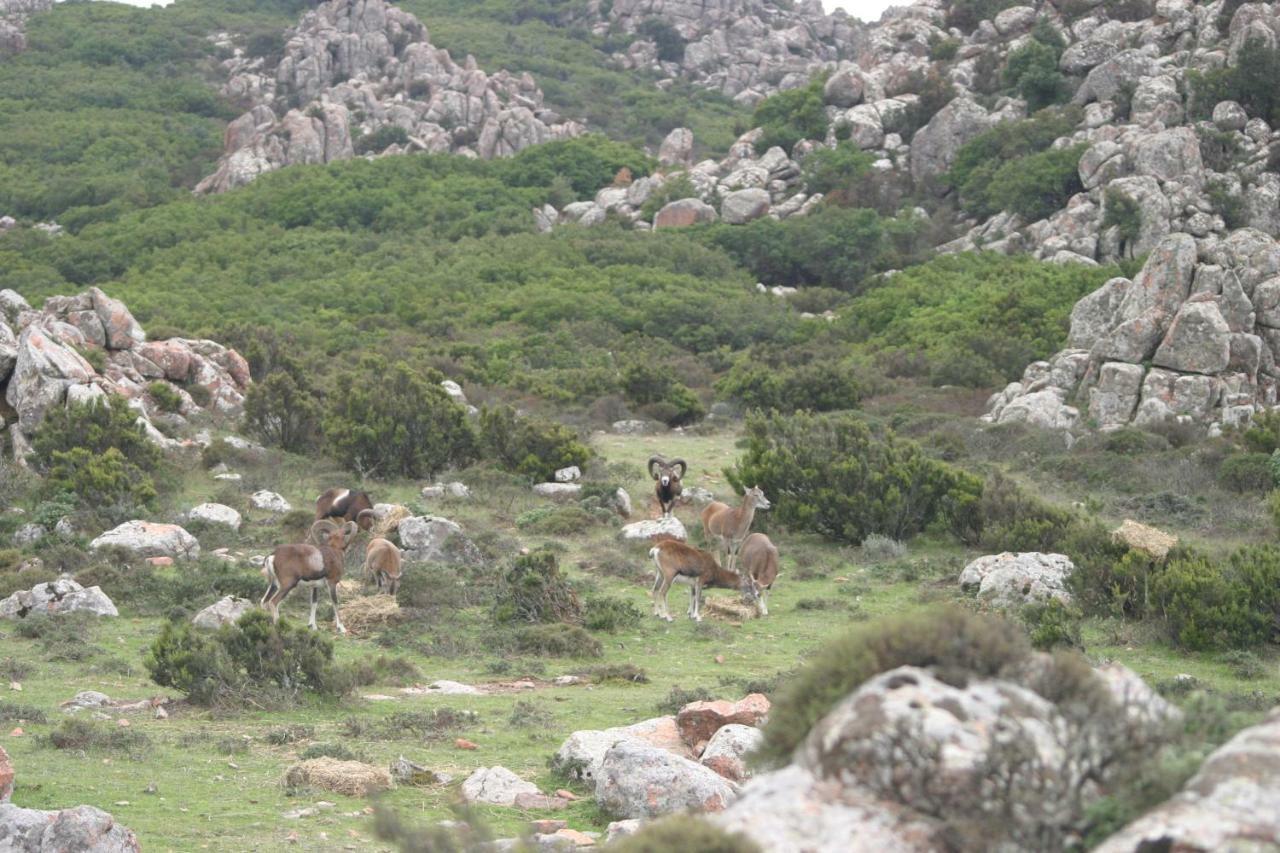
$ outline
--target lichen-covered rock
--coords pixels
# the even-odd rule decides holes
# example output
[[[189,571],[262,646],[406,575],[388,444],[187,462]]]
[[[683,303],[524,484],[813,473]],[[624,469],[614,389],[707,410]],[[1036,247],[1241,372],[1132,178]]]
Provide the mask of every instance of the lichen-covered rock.
[[[676,721],[682,738],[698,755],[721,727],[731,724],[760,726],[766,723],[771,704],[766,696],[756,693],[736,702],[730,702],[725,700],[697,701],[685,705],[677,714]]]
[[[23,619],[33,615],[52,615],[75,612],[84,612],[99,616],[114,617],[119,615],[114,604],[98,586],[85,588],[70,578],[64,577],[55,581],[39,584],[29,590],[20,590],[0,601],[0,618]]]
[[[250,496],[250,503],[255,508],[278,514],[289,513],[292,509],[291,504],[279,494],[268,490],[259,490]]]
[[[541,497],[549,498],[558,502],[564,502],[575,498],[581,494],[582,488],[581,484],[564,482],[549,482],[535,484],[533,488],[534,493]]]
[[[766,215],[769,211],[771,202],[770,192],[762,188],[747,188],[730,193],[722,200],[720,217],[725,223],[733,225],[743,224]]]
[[[402,519],[397,528],[404,559],[408,562],[441,563],[449,565],[477,565],[482,558],[477,546],[464,534],[462,526],[445,517],[421,516]]]
[[[1206,851],[1229,850],[1275,850],[1280,836],[1280,710],[1273,710],[1264,722],[1241,732],[1212,754],[1176,796],[1136,820],[1094,849],[1102,853],[1138,853],[1150,850]]]
[[[950,169],[961,146],[991,126],[991,118],[986,110],[975,101],[965,97],[957,97],[936,113],[925,127],[917,132],[911,143],[911,175],[916,182],[922,183],[940,176]]]
[[[702,223],[713,222],[718,218],[715,209],[698,198],[688,198],[670,202],[660,209],[655,216],[653,224],[654,229],[667,228],[680,228]]]
[[[121,548],[138,558],[162,556],[177,559],[196,559],[200,554],[200,546],[195,537],[178,525],[135,520],[122,524],[100,535],[89,543],[90,550],[96,550],[108,547]]]
[[[586,730],[573,732],[563,743],[552,758],[552,767],[563,773],[587,781],[592,781],[598,777],[605,754],[614,744],[627,740],[658,748],[686,758],[692,758],[693,754],[680,736],[674,716],[665,716],[644,721],[632,725],[601,730]]]
[[[21,808],[10,803],[0,804],[0,847],[14,853],[60,853],[65,850],[80,853],[138,853],[141,849],[136,835],[130,830],[116,823],[112,815],[93,806],[83,805],[59,811],[47,811]]]
[[[228,506],[216,503],[204,503],[192,508],[187,514],[187,518],[191,521],[224,526],[238,532],[242,522],[242,518],[239,512]]]
[[[737,787],[713,771],[691,760],[659,748],[624,739],[610,747],[603,758],[595,783],[595,800],[605,812],[623,818],[646,818],[686,811],[707,812],[721,811],[736,797]]]
[[[466,802],[508,806],[514,805],[517,797],[521,794],[539,794],[537,786],[522,779],[505,767],[496,766],[476,769],[462,784],[461,795]]]
[[[700,763],[733,782],[743,782],[752,775],[746,760],[747,755],[758,748],[763,741],[763,732],[755,726],[731,723],[720,727],[707,743],[699,758]]]
[[[255,608],[255,603],[249,600],[229,595],[203,609],[193,617],[192,621],[195,626],[207,629],[216,629],[224,625],[236,623],[241,616]]]
[[[1178,371],[1205,374],[1220,373],[1226,369],[1231,359],[1231,331],[1215,301],[1206,298],[1203,302],[1194,300],[1184,303],[1175,316],[1163,341],[1152,359],[1154,365]]]
[[[688,535],[683,523],[674,515],[669,517],[655,520],[644,520],[631,523],[622,527],[618,537],[624,541],[633,541],[646,542],[669,538],[687,542]]]
[[[959,582],[963,589],[977,592],[979,600],[1001,609],[1017,609],[1028,603],[1042,603],[1052,599],[1068,604],[1072,599],[1065,583],[1076,568],[1068,556],[1057,554],[1004,552],[1000,554],[981,557],[968,564],[960,575]]]

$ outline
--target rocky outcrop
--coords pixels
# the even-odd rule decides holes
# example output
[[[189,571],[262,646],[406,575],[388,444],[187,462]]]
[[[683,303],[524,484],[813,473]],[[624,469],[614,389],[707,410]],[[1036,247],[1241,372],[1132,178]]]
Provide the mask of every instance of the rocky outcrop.
[[[97,585],[87,589],[68,577],[63,577],[58,580],[37,585],[29,590],[19,591],[0,601],[0,618],[15,619],[24,619],[32,615],[52,615],[75,612],[84,612],[99,616],[115,617],[119,615],[115,605]]]
[[[207,340],[174,339],[150,342],[126,306],[95,287],[73,297],[50,297],[38,312],[14,291],[0,291],[0,388],[16,417],[15,428],[27,441],[34,436],[50,407],[92,402],[110,393],[127,398],[138,412],[139,422],[153,441],[167,448],[179,445],[159,432],[150,420],[162,411],[147,389],[152,382],[167,382],[180,401],[179,413],[165,416],[177,425],[202,412],[230,418],[240,414],[250,377],[247,363],[236,351]],[[195,389],[203,404],[197,404],[191,391]],[[85,356],[100,353],[93,363]]]
[[[723,727],[733,724],[756,727],[766,724],[770,705],[769,699],[762,694],[751,694],[736,703],[724,700],[698,701],[685,705],[677,715],[676,720],[681,737],[696,754],[701,754],[708,743]]]
[[[1272,849],[1280,835],[1280,709],[1276,709],[1263,723],[1244,730],[1214,752],[1174,798],[1150,811],[1094,849],[1103,853],[1126,853],[1150,850],[1197,850]]]
[[[414,16],[382,0],[331,0],[304,14],[296,28],[289,32],[284,54],[275,67],[265,67],[261,59],[248,59],[239,48],[224,65],[230,77],[223,90],[229,96],[249,99],[253,108],[227,126],[225,151],[216,171],[197,186],[197,192],[221,192],[247,183],[262,174],[289,165],[347,160],[359,153],[384,154],[415,150],[490,158],[510,155],[530,145],[579,135],[585,128],[543,106],[543,95],[530,74],[484,73],[470,56],[460,63],[430,42],[426,27]]]
[[[610,747],[603,757],[595,783],[596,802],[608,813],[618,818],[647,818],[690,810],[704,813],[722,811],[736,796],[737,786],[707,767],[663,749],[624,739]]]
[[[658,748],[686,758],[694,757],[681,737],[674,717],[668,716],[644,721],[632,725],[601,730],[586,730],[573,732],[564,742],[552,758],[552,767],[562,773],[591,783],[599,777],[604,756],[612,746],[620,742],[629,741]]]
[[[1280,244],[1262,231],[1245,228],[1221,239],[1177,233],[1161,238],[1134,280],[1114,278],[1078,303],[1072,313],[1068,348],[1049,361],[1029,365],[1020,382],[1012,383],[991,399],[986,420],[997,422],[1025,421],[1068,430],[1087,422],[1101,429],[1181,423],[1198,424],[1213,431],[1247,422],[1254,413],[1276,405],[1280,380],[1275,347],[1280,345],[1280,319]]]
[[[948,676],[946,682],[925,668],[901,667],[875,675],[835,705],[809,733],[787,767],[752,778],[729,807],[708,819],[719,826],[747,834],[764,849],[782,851],[835,850],[1058,849],[1085,824],[1088,806],[1103,793],[1120,745],[1157,749],[1179,714],[1129,670],[1099,673],[1096,688],[1106,688],[1083,717],[1068,703],[1047,700],[1062,683],[1057,661],[1037,654],[1004,679]]]
[[[54,0],[0,0],[0,57],[21,52],[26,48],[25,24],[29,15],[49,10],[54,4]]]
[[[212,525],[219,525],[227,527],[234,531],[239,531],[242,521],[241,514],[231,507],[216,503],[204,503],[192,508],[187,514],[188,521]]]
[[[449,519],[430,516],[403,518],[397,527],[400,544],[404,551],[403,557],[408,562],[437,563],[448,565],[476,565],[481,559],[480,552],[472,541],[465,535],[461,526]]]

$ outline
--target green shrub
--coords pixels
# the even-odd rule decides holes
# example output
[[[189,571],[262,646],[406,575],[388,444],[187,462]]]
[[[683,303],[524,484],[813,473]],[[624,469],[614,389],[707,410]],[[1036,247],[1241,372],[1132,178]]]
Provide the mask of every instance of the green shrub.
[[[194,704],[210,705],[222,702],[238,702],[247,695],[295,701],[304,691],[328,695],[342,695],[352,686],[333,662],[333,641],[302,626],[295,627],[287,619],[274,626],[266,612],[255,610],[209,634],[188,623],[166,622],[143,662],[155,683],[183,691]]]
[[[150,738],[143,732],[135,728],[120,727],[112,723],[101,722],[79,717],[72,717],[64,720],[48,734],[48,742],[54,749],[105,752],[124,755],[133,760],[141,762],[152,746]]]
[[[632,145],[615,141],[599,134],[590,134],[572,139],[527,147],[496,166],[503,178],[515,187],[547,187],[558,176],[565,177],[579,197],[592,198],[600,188],[610,184],[618,172],[625,168],[636,178],[648,175],[652,169],[653,161]]]
[[[1255,453],[1273,454],[1280,449],[1280,410],[1269,410],[1259,413],[1254,416],[1248,428],[1243,435],[1243,441],[1246,448]]]
[[[656,214],[668,203],[682,199],[699,197],[698,192],[686,173],[681,172],[666,177],[662,185],[652,192],[641,208],[640,212],[643,219],[651,222]]]
[[[950,5],[947,14],[947,23],[949,27],[956,27],[968,34],[984,20],[991,20],[1002,11],[1013,6],[1017,5],[1017,0],[957,0]]]
[[[550,657],[599,657],[602,653],[602,647],[599,641],[579,625],[571,625],[563,623],[551,623],[521,627],[515,632],[514,639],[516,649],[522,653]]]
[[[1232,491],[1244,493],[1264,492],[1269,491],[1277,485],[1272,472],[1270,455],[1263,453],[1234,453],[1223,459],[1218,470],[1218,482],[1224,488]]]
[[[993,253],[946,255],[877,283],[849,303],[834,326],[866,351],[876,352],[887,374],[939,378],[960,365],[970,365],[968,370],[948,383],[977,387],[998,385],[1020,376],[1027,363],[1053,355],[1065,345],[1070,313],[1076,302],[1118,273],[1115,269],[1043,263],[1024,256],[1011,258]],[[1000,329],[1000,335],[989,334],[992,328]]]
[[[615,633],[620,630],[633,629],[639,626],[643,619],[643,612],[630,601],[609,596],[588,597],[584,604],[584,626],[589,629]]]
[[[168,382],[157,380],[148,384],[147,393],[162,411],[166,412],[175,413],[181,409],[182,398],[176,389]]]
[[[1058,63],[1064,44],[1061,37],[1043,17],[1038,21],[1033,33],[1033,38],[1009,53],[1003,73],[1005,84],[1016,91],[1026,101],[1030,110],[1035,111],[1066,100],[1071,95],[1066,79],[1058,69]]]
[[[304,453],[318,445],[320,429],[320,404],[302,373],[296,375],[284,370],[275,372],[251,385],[245,396],[245,424],[248,432],[266,445],[277,447],[293,453]]]
[[[1081,629],[1082,614],[1075,606],[1061,603],[1058,599],[1050,599],[1047,601],[1028,604],[1017,614],[1027,631],[1030,643],[1035,648],[1042,651],[1048,651],[1060,647],[1084,650]]]
[[[918,77],[913,82],[912,88],[917,92],[918,99],[908,106],[903,118],[900,133],[904,140],[909,141],[919,129],[927,125],[936,114],[956,97],[955,88],[934,64],[922,78]]]
[[[405,129],[397,125],[385,125],[372,132],[364,133],[355,138],[353,147],[356,154],[380,153],[392,145],[406,146],[409,142],[409,134]]]
[[[1027,156],[1045,151],[1057,139],[1072,134],[1081,117],[1078,106],[1043,110],[1024,120],[1002,123],[970,140],[960,147],[953,164],[945,179],[947,184],[958,191],[963,209],[974,216],[987,217],[999,212],[1001,208],[990,195],[993,176],[1004,165]]]
[[[1033,496],[1017,485],[1015,481],[996,471],[985,481],[978,509],[982,525],[980,542],[988,552],[1054,552],[1060,549],[1068,533],[1078,520],[1073,513],[1055,507]]]
[[[1192,97],[1192,112],[1199,117],[1207,117],[1217,103],[1223,100],[1237,100],[1250,117],[1258,117],[1273,125],[1280,121],[1280,94],[1274,84],[1280,76],[1280,48],[1268,46],[1262,39],[1250,38],[1241,48],[1235,61],[1228,67],[1188,75]]]
[[[1280,532],[1280,489],[1275,489],[1270,492],[1267,497],[1267,509],[1278,534]]]
[[[128,502],[145,505],[157,495],[151,475],[161,468],[163,460],[160,450],[148,440],[135,412],[122,397],[112,395],[103,400],[74,406],[54,407],[47,412],[33,444],[36,467],[48,473],[47,486],[52,492],[68,492],[76,495],[81,505],[97,507]]]
[[[344,761],[357,760],[357,756],[345,745],[338,743],[317,743],[309,746],[299,754],[299,760],[307,760],[319,758],[329,758]]]
[[[690,815],[678,815],[647,823],[634,835],[623,838],[610,848],[617,853],[664,853],[675,850],[696,851],[700,853],[761,853],[761,848],[746,835],[720,829],[701,817]]]
[[[187,607],[197,610],[227,595],[253,600],[260,599],[266,583],[257,570],[214,557],[202,557],[195,564],[185,564],[184,569],[166,569],[140,564],[98,561],[77,572],[77,580],[85,586],[100,586],[117,605],[133,614],[157,616],[166,614],[174,607]]]
[[[803,160],[802,169],[805,186],[808,192],[828,194],[849,188],[862,176],[868,173],[874,160],[872,155],[861,150],[851,142],[841,141],[834,149],[820,148],[809,153]]]
[[[875,532],[903,540],[939,520],[959,533],[974,522],[974,511],[982,490],[978,479],[927,457],[916,443],[896,438],[891,432],[877,438],[860,418],[847,414],[812,415],[798,412],[791,416],[750,416],[746,423],[746,452],[729,474],[735,489],[758,484],[774,501],[773,513],[781,523],[856,544]]]
[[[666,417],[658,418],[673,427],[687,425],[701,419],[706,413],[706,409],[696,395],[685,385],[677,380],[673,372],[668,366],[645,361],[631,363],[621,373],[621,387],[628,401],[638,406],[663,406],[667,408]]]
[[[675,684],[668,693],[656,706],[658,712],[667,715],[675,715],[686,705],[693,702],[706,701],[713,701],[720,698],[705,687],[690,689],[683,688]]]
[[[536,552],[516,556],[505,570],[498,585],[493,612],[494,621],[501,623],[518,622],[534,623],[582,622],[582,605],[560,570],[554,553],[546,550]]]
[[[426,478],[448,467],[464,467],[476,458],[476,436],[464,412],[439,385],[444,376],[433,370],[417,371],[404,362],[391,363],[379,356],[363,356],[356,370],[338,374],[323,428],[326,444],[334,456],[364,476]]]
[[[823,139],[827,130],[827,119],[823,97],[826,74],[815,77],[807,86],[777,92],[756,105],[752,118],[753,125],[762,129],[763,133],[755,145],[757,152],[763,154],[770,148],[778,146],[790,153],[797,142],[806,139]]]
[[[1234,230],[1245,226],[1248,221],[1246,204],[1242,194],[1231,193],[1227,182],[1220,180],[1211,180],[1206,187],[1206,193],[1212,206],[1222,217],[1228,228]]]
[[[1000,209],[1015,213],[1029,223],[1045,218],[1062,208],[1071,197],[1083,190],[1078,168],[1079,161],[1087,146],[1077,145],[1068,148],[1052,149],[1027,156],[1001,166],[994,174],[989,192],[992,203]]]
[[[787,413],[803,409],[815,412],[835,411],[855,408],[871,387],[864,379],[870,371],[866,366],[848,358],[816,358],[806,361],[803,354],[790,349],[774,358],[759,352],[750,352],[738,358],[728,373],[717,383],[716,388],[721,395],[736,402],[745,409],[774,410]]]
[[[571,536],[580,534],[598,523],[598,519],[588,511],[579,506],[560,506],[558,507],[539,507],[524,513],[516,518],[516,524],[519,529],[551,536]]]
[[[930,40],[930,52],[929,57],[931,61],[951,61],[955,58],[961,45],[960,39],[939,37],[935,37]]]
[[[510,406],[483,410],[480,417],[480,442],[485,456],[492,458],[506,470],[523,475],[534,481],[550,481],[556,470],[575,465],[582,467],[592,455],[590,449],[580,441],[574,431],[560,424],[537,418],[519,416]]]
[[[657,54],[660,61],[665,62],[680,62],[684,56],[686,42],[677,29],[669,23],[659,18],[649,18],[642,21],[637,28],[638,36],[653,41],[657,48]]]
[[[1170,562],[1152,581],[1151,592],[1173,640],[1183,647],[1194,650],[1221,648],[1249,648],[1274,640],[1280,630],[1280,549],[1274,545],[1241,549],[1231,554],[1224,563],[1216,563],[1202,555],[1187,554]]]

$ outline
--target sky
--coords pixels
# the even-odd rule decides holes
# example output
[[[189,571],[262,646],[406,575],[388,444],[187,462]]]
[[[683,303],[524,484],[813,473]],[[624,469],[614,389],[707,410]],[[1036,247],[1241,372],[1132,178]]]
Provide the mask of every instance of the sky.
[[[839,8],[843,9],[852,15],[868,22],[872,22],[878,20],[882,12],[891,5],[907,5],[911,0],[824,0],[824,6],[829,12]]]

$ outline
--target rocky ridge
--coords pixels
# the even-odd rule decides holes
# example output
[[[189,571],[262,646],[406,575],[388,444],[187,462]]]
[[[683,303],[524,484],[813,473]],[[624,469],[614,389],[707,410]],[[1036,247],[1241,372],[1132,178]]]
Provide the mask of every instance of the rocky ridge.
[[[222,92],[249,105],[249,110],[227,126],[223,156],[215,172],[196,186],[197,193],[220,192],[249,183],[257,176],[289,165],[324,163],[353,158],[362,148],[375,155],[417,150],[489,158],[510,155],[530,145],[579,135],[585,128],[545,107],[542,92],[529,74],[485,73],[469,55],[461,64],[430,42],[428,30],[416,17],[381,0],[331,0],[304,14],[297,27],[289,32],[283,54],[275,63],[264,57],[248,57],[225,33],[216,40],[235,54],[223,64],[228,77]]]
[[[241,412],[250,377],[247,363],[236,351],[209,340],[171,339],[151,342],[127,307],[95,287],[75,296],[49,297],[38,311],[13,290],[0,291],[0,384],[7,407],[0,429],[8,434],[16,459],[23,460],[46,413],[54,406],[92,402],[113,393],[129,399],[149,437],[164,448],[178,447],[180,443],[162,433],[156,424],[176,429],[186,425],[190,417],[205,413],[234,418]],[[148,387],[157,381],[167,385],[179,401],[177,412],[166,412],[152,397]]]

